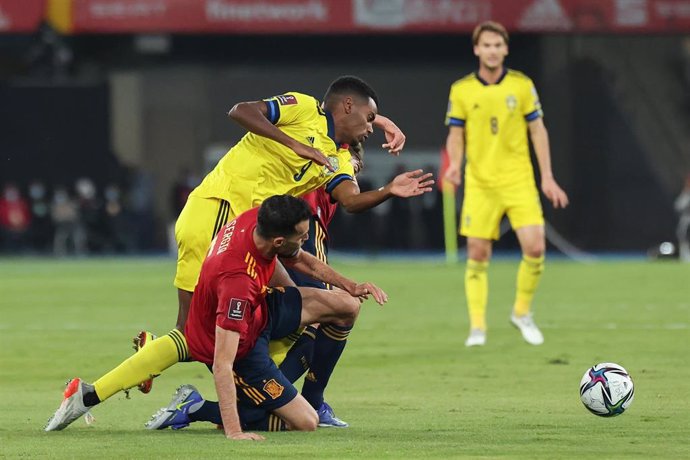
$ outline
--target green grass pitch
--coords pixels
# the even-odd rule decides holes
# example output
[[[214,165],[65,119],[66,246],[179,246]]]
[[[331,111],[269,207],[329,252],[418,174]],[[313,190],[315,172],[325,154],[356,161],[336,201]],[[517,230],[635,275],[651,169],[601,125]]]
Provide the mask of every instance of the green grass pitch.
[[[390,302],[382,308],[370,301],[363,306],[362,313],[326,395],[339,417],[351,423],[350,429],[321,429],[314,433],[268,433],[265,443],[229,442],[211,424],[199,424],[182,431],[149,432],[142,425],[157,408],[166,405],[177,384],[195,383],[205,395],[214,397],[211,375],[200,363],[178,364],[155,381],[152,394],[143,395],[134,390],[129,401],[119,394],[93,411],[97,422],[89,427],[81,419],[62,432],[43,433],[42,426],[59,404],[65,380],[78,375],[90,382],[131,354],[131,337],[143,327],[162,334],[172,327],[176,314],[176,294],[171,284],[175,262],[167,259],[118,259],[69,261],[0,259],[0,386],[3,398],[0,413],[0,458],[379,458],[645,458],[690,458],[690,266],[672,262],[610,261],[593,264],[549,261],[536,301],[535,318],[547,338],[543,347],[528,346],[508,322],[517,261],[496,261],[490,266],[489,333],[486,347],[467,350],[463,344],[468,329],[463,289],[463,268],[410,261],[351,263],[336,263],[336,267],[354,279],[374,281],[390,293]],[[587,367],[602,361],[614,361],[629,369],[637,389],[631,408],[620,417],[605,419],[587,413],[578,397],[578,383]]]

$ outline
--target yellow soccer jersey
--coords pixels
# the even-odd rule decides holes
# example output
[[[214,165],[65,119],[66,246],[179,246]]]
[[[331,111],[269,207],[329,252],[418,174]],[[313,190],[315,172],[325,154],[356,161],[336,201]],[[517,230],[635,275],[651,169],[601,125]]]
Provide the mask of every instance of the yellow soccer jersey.
[[[530,78],[520,72],[506,69],[496,84],[489,84],[480,78],[477,73],[473,73],[455,82],[451,87],[445,125],[452,126],[460,126],[465,128],[465,150],[466,160],[465,180],[468,186],[499,187],[524,181],[533,181],[533,171],[529,153],[527,134],[527,123],[543,116],[540,102],[534,85]]]
[[[271,195],[286,194],[299,197],[324,185],[329,193],[342,181],[354,179],[354,171],[350,161],[350,154],[346,144],[339,145],[335,142],[333,120],[331,114],[322,110],[317,99],[297,92],[291,92],[264,100],[268,110],[268,119],[286,134],[300,142],[318,149],[327,157],[336,171],[332,173],[326,168],[296,155],[292,150],[277,142],[250,132],[245,135],[219,162],[191,194],[205,198],[219,198],[229,202],[234,216],[260,204]]]

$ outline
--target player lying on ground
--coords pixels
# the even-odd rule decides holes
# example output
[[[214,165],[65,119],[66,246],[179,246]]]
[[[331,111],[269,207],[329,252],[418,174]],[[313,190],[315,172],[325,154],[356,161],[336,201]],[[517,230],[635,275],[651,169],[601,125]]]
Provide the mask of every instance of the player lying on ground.
[[[363,212],[395,196],[404,198],[418,196],[430,191],[433,184],[432,174],[416,170],[399,174],[388,184],[378,189],[360,193],[359,187],[354,177],[340,181],[329,193],[325,186],[307,195],[313,197],[309,201],[312,206],[314,224],[310,228],[314,231],[305,249],[318,257],[315,241],[319,240],[321,258],[325,261],[327,227],[339,203],[349,212]],[[305,396],[318,412],[320,426],[346,426],[347,424],[339,421],[328,404],[323,401],[323,393],[345,343],[349,330],[325,334],[330,328],[318,332],[318,351],[312,364],[314,372],[310,373],[310,382],[305,385]],[[281,351],[276,351],[277,342],[273,341],[271,354],[278,365],[299,334],[291,334],[292,340],[285,340]],[[362,166],[363,150],[360,143],[350,147],[353,172],[356,174]],[[319,283],[298,274],[296,279],[294,271],[290,274],[298,286],[318,287]],[[148,331],[142,331],[135,339],[135,350],[140,348],[153,337]],[[147,392],[151,389],[152,379],[148,379],[138,385],[140,390]],[[281,279],[280,285],[288,285],[286,279]],[[286,371],[291,376],[295,371]],[[178,340],[185,339],[177,335]],[[307,334],[303,340],[308,340]]]
[[[347,185],[352,180],[354,172],[350,160],[348,144],[358,143],[366,139],[376,125],[384,130],[388,143],[383,145],[393,154],[400,153],[406,138],[395,124],[378,114],[378,98],[374,90],[363,80],[352,76],[342,76],[331,83],[321,103],[313,97],[295,91],[261,101],[243,102],[235,105],[229,112],[230,117],[249,132],[226,154],[204,180],[190,195],[176,223],[175,234],[178,246],[177,269],[174,284],[178,289],[178,313],[176,329],[169,334],[174,339],[168,342],[172,352],[178,341],[184,349],[184,326],[195,285],[210,242],[224,224],[242,212],[259,205],[267,196],[283,194],[300,196],[325,185],[330,193],[337,189],[342,203],[348,203],[358,191]],[[276,277],[282,279],[283,285],[289,281],[281,266],[276,268]],[[141,382],[140,390],[150,390],[150,382]],[[123,386],[126,381],[115,381],[110,385]],[[145,334],[137,338],[137,343],[150,337]],[[379,191],[378,195],[385,196],[388,191]],[[147,357],[155,361],[156,355]]]
[[[283,339],[270,340],[269,349],[270,356],[291,384],[308,371],[301,394],[318,413],[320,427],[348,427],[347,423],[336,417],[329,404],[324,401],[324,392],[337,363],[344,350],[352,327],[326,323],[307,326],[302,333],[295,331]],[[204,421],[221,424],[218,402],[205,401],[192,385],[183,385],[178,389],[169,405],[156,413],[146,425],[149,429],[182,428],[195,421]],[[328,227],[338,206],[335,193],[330,195],[323,188],[307,194],[304,198],[310,206],[312,212],[308,238],[302,248],[328,264]],[[422,176],[425,180],[418,188],[406,174],[401,174],[385,187],[394,196],[415,196],[431,190],[433,183],[430,173]],[[297,286],[328,289],[327,284],[288,268],[290,276]],[[363,168],[363,150],[360,145],[351,149],[355,174]],[[378,204],[374,197],[366,197],[374,192],[364,192],[357,196],[373,205]],[[358,187],[355,180],[353,186]]]
[[[268,339],[284,336],[305,325],[320,322],[351,325],[358,315],[361,300],[371,295],[380,304],[387,302],[387,295],[372,283],[359,284],[344,277],[314,257],[300,249],[308,234],[310,209],[304,200],[284,195],[269,198],[262,205],[241,215],[223,228],[214,241],[204,264],[185,330],[187,342],[178,342],[172,334],[156,339],[111,372],[120,373],[126,368],[130,378],[127,388],[135,385],[147,376],[159,374],[182,358],[204,362],[213,370],[225,434],[230,439],[263,439],[259,435],[243,432],[242,426],[266,430],[270,429],[314,430],[319,422],[314,410],[285,378],[268,356]],[[76,377],[68,383],[61,405],[46,425],[45,431],[61,430],[95,406],[122,389],[103,384],[114,379],[99,379],[91,385]],[[307,288],[270,289],[267,284],[273,275],[278,256],[290,267],[343,290],[327,290]],[[160,359],[149,360],[143,350],[152,350]],[[167,343],[174,340],[179,350],[171,354]],[[265,414],[261,420],[255,417],[255,412]],[[236,398],[246,401],[240,408]]]

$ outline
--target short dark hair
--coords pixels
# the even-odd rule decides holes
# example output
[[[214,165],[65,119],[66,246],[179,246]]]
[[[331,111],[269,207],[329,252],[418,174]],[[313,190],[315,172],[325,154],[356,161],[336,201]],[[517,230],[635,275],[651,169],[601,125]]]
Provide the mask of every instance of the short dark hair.
[[[501,36],[504,39],[506,46],[509,42],[509,36],[507,31],[504,26],[497,22],[493,21],[486,21],[477,25],[474,30],[472,36],[472,40],[474,45],[478,45],[479,38],[482,32],[487,31],[493,32]]]
[[[275,195],[266,199],[260,206],[257,219],[257,233],[263,238],[286,237],[296,233],[296,225],[301,222],[310,219],[312,213],[308,204],[303,199],[294,197],[289,195]]]
[[[324,101],[327,105],[334,96],[353,95],[359,96],[365,99],[372,98],[378,107],[379,103],[377,94],[370,85],[360,78],[352,75],[340,76],[330,84],[324,96]]]

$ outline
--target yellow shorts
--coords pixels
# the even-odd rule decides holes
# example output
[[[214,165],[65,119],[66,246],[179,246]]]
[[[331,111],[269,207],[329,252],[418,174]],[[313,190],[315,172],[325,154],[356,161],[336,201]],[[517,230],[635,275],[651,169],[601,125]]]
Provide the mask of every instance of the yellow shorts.
[[[513,229],[531,225],[544,225],[544,219],[539,194],[533,182],[516,184],[508,187],[498,188],[466,187],[461,215],[460,234],[467,237],[498,240],[500,233],[500,221],[506,213]]]
[[[197,283],[202,264],[210,247],[210,243],[222,226],[235,217],[228,202],[218,198],[202,198],[195,196],[190,196],[177,220],[175,227],[175,236],[178,248],[177,269],[174,284],[177,288],[193,292]]]
[[[269,343],[269,355],[274,362],[279,366],[284,360],[288,352],[297,340],[293,337],[289,336],[282,339],[271,340]]]

